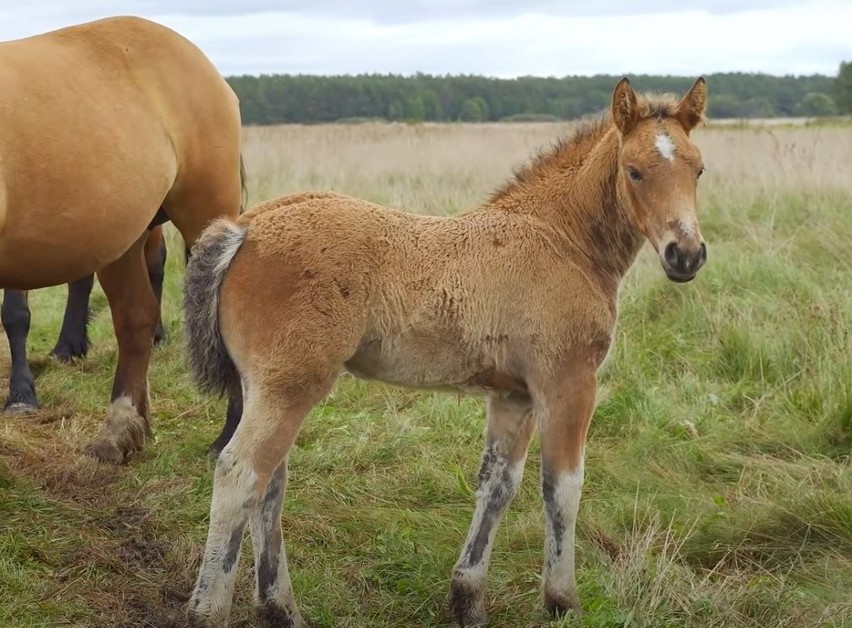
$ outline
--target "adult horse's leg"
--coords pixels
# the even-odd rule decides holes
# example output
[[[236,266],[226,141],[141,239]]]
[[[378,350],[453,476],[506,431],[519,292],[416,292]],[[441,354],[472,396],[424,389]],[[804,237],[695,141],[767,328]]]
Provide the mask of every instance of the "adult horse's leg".
[[[118,362],[107,417],[99,433],[86,447],[86,452],[105,462],[120,463],[131,453],[139,450],[151,432],[149,418],[147,372],[158,315],[157,301],[147,274],[144,255],[146,233],[119,259],[98,272],[98,279],[109,301],[118,347]]]
[[[488,621],[484,603],[486,576],[495,533],[500,521],[518,489],[522,476],[528,448],[535,427],[530,400],[491,396],[488,403],[488,427],[485,447],[478,479],[476,508],[464,547],[453,571],[450,600],[454,617],[461,626],[482,625]]]
[[[205,183],[194,188],[185,186],[180,193],[167,200],[164,206],[168,215],[183,237],[185,244],[185,258],[188,263],[192,246],[210,222],[218,218],[228,218],[235,220],[241,212],[241,194],[244,189],[245,173],[241,156],[236,168],[223,168],[224,172],[233,171],[240,175],[232,180],[222,177],[217,179],[219,186],[214,188]],[[225,422],[221,432],[207,450],[215,460],[232,437],[240,422],[243,411],[243,397],[240,385],[230,387],[227,393],[228,399]],[[227,189],[226,181],[230,181],[231,189]]]
[[[229,391],[225,422],[222,430],[220,434],[209,447],[208,452],[213,459],[217,458],[236,430],[240,422],[243,410],[242,390],[238,387],[234,387],[234,389]]]
[[[89,318],[89,304],[90,296],[94,283],[94,274],[91,274],[68,284],[68,296],[62,326],[56,343],[50,354],[61,362],[69,362],[75,358],[81,358],[87,355],[89,344],[87,329]]]
[[[162,322],[162,297],[165,272],[165,265],[167,257],[167,250],[162,225],[157,225],[150,232],[146,240],[144,249],[147,271],[159,308],[159,316],[154,337],[154,345],[159,344],[166,337]]]
[[[86,356],[90,345],[87,330],[90,315],[89,308],[90,295],[94,284],[94,274],[91,274],[68,284],[68,296],[62,326],[56,343],[50,354],[61,362],[69,362],[76,358],[82,358]],[[148,274],[158,302],[161,303],[166,256],[167,252],[161,226],[157,226],[150,232],[145,245],[145,256]],[[160,320],[157,326],[154,341],[156,345],[164,339],[164,331]]]
[[[11,358],[10,383],[9,395],[4,407],[4,412],[21,413],[36,410],[38,406],[34,383],[34,378],[28,364],[26,344],[30,326],[30,313],[26,291],[5,289],[0,316],[9,343]]]

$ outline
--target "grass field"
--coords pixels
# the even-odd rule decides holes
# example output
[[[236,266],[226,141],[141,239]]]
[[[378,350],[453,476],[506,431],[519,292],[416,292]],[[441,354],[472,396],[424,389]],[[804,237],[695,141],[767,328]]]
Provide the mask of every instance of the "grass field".
[[[690,285],[670,284],[647,246],[622,286],[618,338],[601,374],[599,404],[592,424],[578,527],[578,581],[585,616],[548,623],[538,597],[544,522],[538,486],[538,446],[532,445],[522,489],[498,532],[490,571],[488,606],[492,626],[684,626],[781,627],[852,626],[852,179],[852,128],[705,128],[694,133],[708,167],[699,187],[700,219],[709,250],[709,263]],[[123,468],[98,467],[78,452],[102,421],[116,357],[108,310],[99,288],[94,295],[93,351],[85,362],[69,367],[45,359],[59,329],[65,288],[34,291],[30,344],[43,411],[27,417],[0,417],[0,626],[180,626],[207,530],[213,468],[204,451],[221,426],[224,404],[197,395],[185,370],[179,307],[182,263],[178,238],[172,233],[165,301],[166,344],[155,351],[150,375],[155,439]],[[309,416],[290,459],[291,477],[282,518],[295,591],[303,612],[316,626],[450,626],[446,602],[450,573],[470,521],[484,425],[480,400],[404,390],[343,377],[332,395]],[[251,202],[297,190],[334,189],[417,212],[452,213],[476,204],[510,175],[511,169],[571,126],[567,124],[511,125],[384,125],[251,128],[244,131]],[[251,553],[245,542],[232,619],[233,626],[253,626]],[[0,344],[1,373],[8,373],[7,348]]]

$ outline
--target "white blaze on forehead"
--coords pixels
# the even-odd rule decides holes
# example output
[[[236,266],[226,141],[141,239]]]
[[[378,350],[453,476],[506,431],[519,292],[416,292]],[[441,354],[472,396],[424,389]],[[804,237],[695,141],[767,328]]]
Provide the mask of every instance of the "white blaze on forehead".
[[[674,159],[675,147],[670,137],[666,133],[661,133],[656,136],[655,146],[663,157],[671,162],[675,160]]]

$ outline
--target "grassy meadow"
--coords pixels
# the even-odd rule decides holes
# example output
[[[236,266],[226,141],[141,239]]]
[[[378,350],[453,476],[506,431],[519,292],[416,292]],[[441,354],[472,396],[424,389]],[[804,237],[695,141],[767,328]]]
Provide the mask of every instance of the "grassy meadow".
[[[490,626],[852,627],[852,127],[729,128],[708,126],[693,133],[708,166],[699,186],[699,216],[710,256],[695,282],[671,284],[647,245],[622,285],[618,336],[602,373],[598,407],[591,427],[577,535],[578,584],[585,615],[548,622],[538,596],[544,523],[538,483],[539,448],[532,444],[522,489],[498,530],[489,577]],[[93,295],[93,347],[87,360],[69,367],[45,358],[58,332],[66,295],[63,287],[32,292],[33,326],[29,343],[43,411],[24,417],[0,417],[0,626],[181,626],[207,532],[213,465],[204,452],[223,424],[224,404],[196,394],[185,368],[179,306],[183,262],[179,238],[172,228],[164,305],[167,342],[154,352],[150,374],[155,439],[124,467],[98,467],[78,452],[101,424],[117,357],[108,309],[99,287]],[[290,458],[290,482],[283,512],[284,531],[297,600],[314,626],[451,626],[447,603],[449,577],[471,520],[484,426],[484,407],[479,399],[405,390],[343,376],[331,396],[309,416]],[[251,203],[298,190],[333,189],[420,213],[454,213],[478,203],[511,174],[511,170],[572,126],[568,124],[384,125],[247,128],[244,134]],[[245,539],[231,625],[253,626],[251,547]],[[0,373],[8,373],[8,349],[0,343]]]

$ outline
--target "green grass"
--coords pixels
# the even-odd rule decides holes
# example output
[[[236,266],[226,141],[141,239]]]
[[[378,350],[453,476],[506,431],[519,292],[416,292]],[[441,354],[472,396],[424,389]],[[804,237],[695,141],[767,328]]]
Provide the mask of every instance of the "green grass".
[[[548,623],[538,593],[544,521],[538,490],[538,446],[532,446],[521,491],[498,531],[489,578],[488,608],[492,626],[625,626],[852,627],[852,287],[850,198],[839,192],[798,192],[716,197],[703,207],[702,228],[710,249],[709,262],[696,281],[680,286],[667,282],[652,253],[646,249],[622,286],[618,338],[601,374],[599,403],[590,434],[578,532],[578,580],[585,616]],[[34,416],[0,418],[0,626],[178,626],[193,583],[205,539],[213,473],[204,450],[220,430],[224,407],[195,393],[185,369],[178,307],[182,261],[173,237],[164,299],[168,341],[155,351],[150,375],[156,440],[123,468],[99,468],[78,454],[101,420],[115,364],[115,345],[102,294],[95,293],[94,349],[86,363],[66,367],[44,359],[58,332],[65,288],[32,293],[31,359],[39,365],[38,391],[45,410]],[[282,517],[297,600],[315,626],[450,626],[446,601],[450,573],[469,525],[484,425],[483,408],[479,400],[403,390],[346,377],[306,421],[290,460],[290,482]],[[231,625],[252,626],[250,546],[245,542]]]

